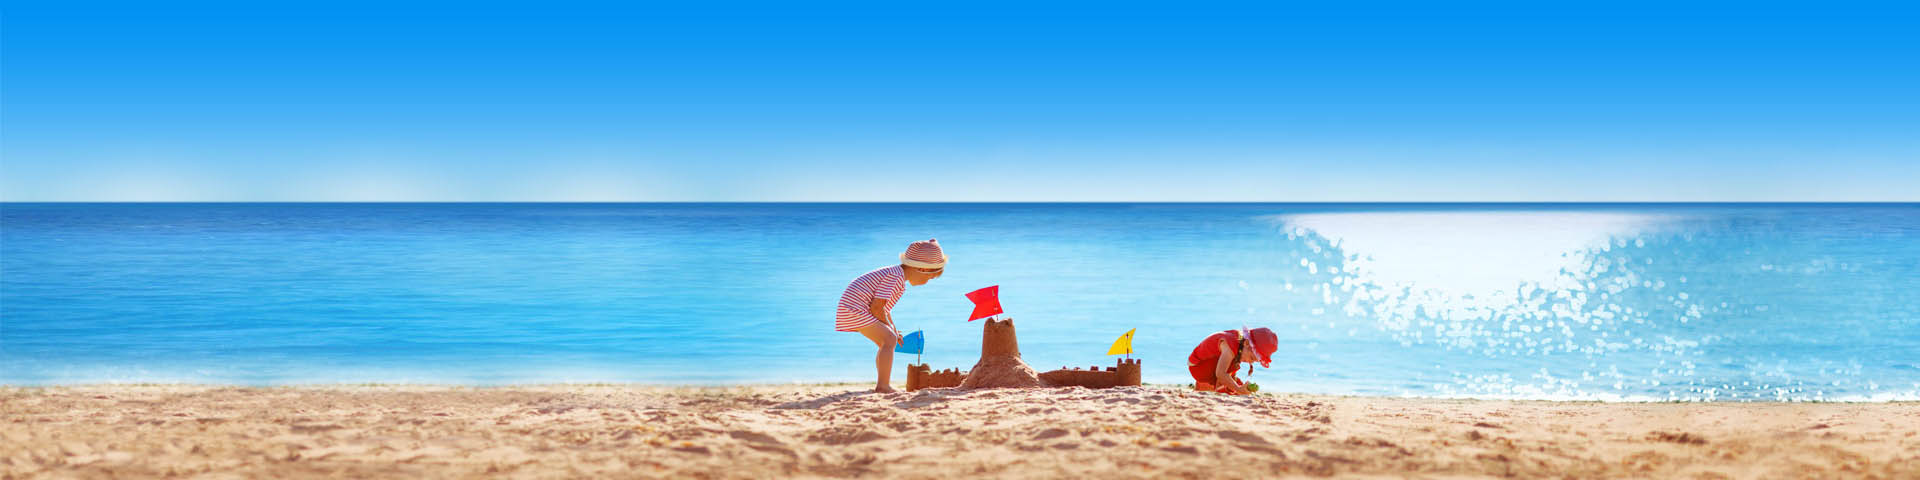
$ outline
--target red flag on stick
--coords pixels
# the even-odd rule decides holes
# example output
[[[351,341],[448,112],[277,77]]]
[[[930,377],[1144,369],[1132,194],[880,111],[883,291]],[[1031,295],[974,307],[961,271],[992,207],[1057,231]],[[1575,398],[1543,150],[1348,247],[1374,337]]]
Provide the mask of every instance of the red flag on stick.
[[[974,303],[975,307],[968,320],[972,321],[1003,313],[998,298],[998,286],[996,285],[977,290],[966,294],[966,297]]]

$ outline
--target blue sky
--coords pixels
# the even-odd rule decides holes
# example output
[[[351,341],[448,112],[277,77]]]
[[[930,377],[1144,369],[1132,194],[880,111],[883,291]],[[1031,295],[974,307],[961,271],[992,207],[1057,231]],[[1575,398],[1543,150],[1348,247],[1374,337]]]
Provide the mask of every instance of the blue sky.
[[[1341,2],[1242,4],[1079,2],[1036,7],[975,2],[586,4],[279,2],[210,3],[6,2],[0,28],[0,201],[1916,201],[1920,195],[1920,6],[1847,2],[1689,4],[1614,2],[1451,3]]]

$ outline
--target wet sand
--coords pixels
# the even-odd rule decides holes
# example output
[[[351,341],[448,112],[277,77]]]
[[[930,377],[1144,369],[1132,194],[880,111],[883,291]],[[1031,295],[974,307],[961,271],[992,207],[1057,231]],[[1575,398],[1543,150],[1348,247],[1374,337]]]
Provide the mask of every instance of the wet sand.
[[[931,390],[883,395],[858,392],[859,386],[668,387],[619,385],[476,388],[420,386],[341,386],[254,388],[195,386],[104,386],[0,388],[0,478],[315,478],[581,478],[585,477],[740,478],[825,477],[946,478],[964,475],[1003,478],[1241,478],[1337,476],[1356,478],[1920,478],[1920,403],[1602,403],[1410,399],[1269,394],[1233,398],[1168,388]]]

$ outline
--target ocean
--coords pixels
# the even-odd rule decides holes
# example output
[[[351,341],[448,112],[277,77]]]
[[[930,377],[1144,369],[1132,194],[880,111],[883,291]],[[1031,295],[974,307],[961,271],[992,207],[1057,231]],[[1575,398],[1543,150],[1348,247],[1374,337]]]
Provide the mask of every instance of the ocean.
[[[0,385],[181,382],[262,385],[377,382],[480,385],[586,382],[713,384],[872,381],[874,346],[857,334],[832,331],[834,304],[854,276],[893,263],[909,242],[937,237],[952,259],[943,277],[909,289],[893,312],[902,329],[926,331],[924,361],[938,368],[968,368],[977,359],[981,322],[968,322],[967,291],[998,284],[1007,315],[1015,319],[1025,359],[1038,369],[1113,364],[1105,350],[1129,328],[1148,383],[1187,383],[1186,354],[1211,331],[1266,326],[1281,334],[1272,367],[1251,374],[1264,390],[1359,395],[1632,401],[1920,401],[1920,204],[802,204],[258,203],[114,204],[0,203]],[[913,356],[898,355],[896,378]]]

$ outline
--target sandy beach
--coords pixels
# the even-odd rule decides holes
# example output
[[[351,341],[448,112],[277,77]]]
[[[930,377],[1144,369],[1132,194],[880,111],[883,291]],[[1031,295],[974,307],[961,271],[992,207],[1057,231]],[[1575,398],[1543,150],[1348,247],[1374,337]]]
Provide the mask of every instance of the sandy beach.
[[[860,393],[857,386],[660,387],[623,385],[478,388],[418,386],[335,386],[260,388],[119,385],[0,389],[0,476],[11,478],[128,478],[185,476],[203,478],[526,478],[605,477],[740,478],[823,477],[949,478],[960,474],[1010,478],[1083,478],[1333,476],[1356,478],[1920,478],[1920,403],[1604,403],[1368,398],[1275,394],[1233,398],[1155,386],[1108,389],[937,389],[891,394]]]

